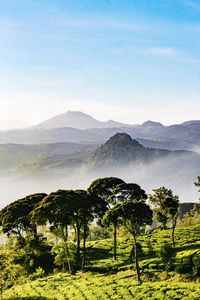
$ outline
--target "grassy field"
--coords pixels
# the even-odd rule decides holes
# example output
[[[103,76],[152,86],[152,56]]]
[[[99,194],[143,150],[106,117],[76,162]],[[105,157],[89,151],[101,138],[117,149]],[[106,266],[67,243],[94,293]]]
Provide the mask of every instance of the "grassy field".
[[[113,262],[112,255],[113,250],[112,243],[112,239],[95,241],[87,243],[87,263],[84,272],[78,272],[72,276],[62,273],[57,273],[53,275],[28,282],[22,285],[16,285],[9,289],[3,291],[3,299],[62,299],[77,300],[86,299],[90,300],[101,299],[137,299],[161,299],[200,300],[200,279],[189,271],[187,272],[187,267],[189,262],[194,255],[199,262],[200,256],[200,225],[191,227],[176,229],[176,255],[174,259],[174,270],[168,272],[163,269],[163,265],[158,255],[158,250],[165,241],[170,241],[170,231],[160,231],[140,236],[139,241],[142,247],[142,250],[140,263],[143,283],[141,285],[137,285],[135,274],[134,266],[129,257],[132,244],[131,236],[120,237],[118,243],[118,250],[117,261]],[[176,267],[182,266],[182,270],[186,272],[176,272]]]

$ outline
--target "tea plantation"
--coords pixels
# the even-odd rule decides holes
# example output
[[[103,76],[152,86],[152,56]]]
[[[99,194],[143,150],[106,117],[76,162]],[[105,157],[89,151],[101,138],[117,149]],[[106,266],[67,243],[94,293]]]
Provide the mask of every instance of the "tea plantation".
[[[117,248],[117,260],[113,261],[112,257],[113,253],[112,239],[110,239],[87,242],[87,256],[85,269],[73,275],[58,272],[53,275],[40,278],[31,281],[30,279],[25,283],[3,290],[2,299],[64,299],[77,300],[86,299],[90,300],[101,299],[142,299],[168,299],[199,300],[200,298],[200,230],[200,225],[184,228],[177,228],[175,235],[176,244],[174,256],[171,258],[170,265],[166,264],[165,259],[159,254],[159,250],[165,242],[170,241],[170,231],[166,230],[149,233],[145,233],[138,238],[141,247],[140,262],[140,266],[142,278],[142,285],[137,285],[134,263],[130,259],[130,252],[132,245],[131,237],[127,234],[119,238]]]

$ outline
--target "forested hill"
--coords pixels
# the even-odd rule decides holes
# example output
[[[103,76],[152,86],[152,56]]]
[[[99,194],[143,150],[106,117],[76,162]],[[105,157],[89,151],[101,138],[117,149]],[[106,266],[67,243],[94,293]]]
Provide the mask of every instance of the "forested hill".
[[[140,162],[146,163],[154,161],[158,159],[169,158],[177,158],[177,160],[181,159],[183,156],[188,159],[196,159],[200,165],[200,156],[194,152],[181,150],[177,151],[172,151],[161,149],[156,149],[145,147],[136,140],[131,138],[131,136],[126,133],[118,133],[113,136],[96,150],[91,159],[95,164],[100,165],[105,165],[112,164],[121,165]]]

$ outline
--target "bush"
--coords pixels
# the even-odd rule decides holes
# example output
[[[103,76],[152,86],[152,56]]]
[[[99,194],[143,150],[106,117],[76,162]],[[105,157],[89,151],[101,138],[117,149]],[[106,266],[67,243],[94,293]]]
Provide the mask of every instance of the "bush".
[[[165,241],[158,252],[159,257],[164,265],[165,269],[168,271],[172,269],[173,269],[173,261],[176,255],[174,248],[170,243],[166,242]]]

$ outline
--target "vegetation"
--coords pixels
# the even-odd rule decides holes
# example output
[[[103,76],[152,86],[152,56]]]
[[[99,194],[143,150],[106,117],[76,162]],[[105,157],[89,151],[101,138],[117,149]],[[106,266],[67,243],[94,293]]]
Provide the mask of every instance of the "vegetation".
[[[200,285],[196,283],[183,283],[170,281],[154,282],[146,282],[139,286],[137,284],[131,277],[130,271],[126,272],[120,272],[116,275],[105,275],[100,274],[94,275],[89,273],[86,277],[82,272],[74,276],[70,276],[66,274],[58,274],[44,278],[39,279],[30,283],[25,284],[21,286],[15,286],[4,293],[4,299],[26,299],[51,300],[55,299],[62,300],[66,299],[81,300],[90,299],[88,300],[106,299],[120,299],[125,300],[134,299],[138,300],[149,299],[159,300],[164,299],[199,300]]]
[[[107,207],[111,209],[113,205],[115,205],[117,201],[116,192],[116,188],[120,185],[124,183],[124,181],[118,178],[114,177],[108,177],[104,178],[100,178],[92,182],[88,189],[89,194],[93,196],[93,195],[97,195],[103,199],[107,204]],[[116,260],[117,252],[117,228],[118,218],[116,218],[113,214],[113,218],[109,213],[110,217],[108,218],[107,219],[107,223],[112,223],[113,225],[114,255],[114,260]]]
[[[161,229],[166,229],[169,223],[172,229],[172,240],[173,246],[175,246],[174,233],[177,221],[178,214],[179,200],[177,195],[174,196],[172,190],[168,189],[164,187],[159,187],[161,188],[155,189],[153,190],[153,194],[149,195],[149,202],[153,204],[155,213],[156,213],[156,217],[157,221],[161,224]]]
[[[127,299],[199,299],[200,285],[199,281],[200,271],[200,225],[188,226],[185,219],[199,217],[200,212],[198,203],[178,224],[178,196],[174,196],[172,191],[164,187],[154,190],[153,194],[149,196],[149,203],[153,204],[153,212],[148,205],[146,192],[138,185],[133,183],[126,183],[118,178],[108,177],[98,179],[91,184],[88,191],[80,190],[59,190],[48,195],[44,194],[35,194],[16,201],[8,205],[0,211],[1,240],[0,255],[1,289],[2,299]],[[158,227],[150,227],[154,213],[158,221]],[[114,241],[111,236],[114,232]]]

